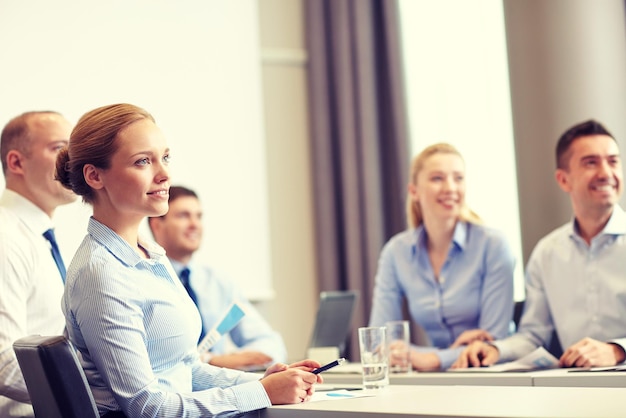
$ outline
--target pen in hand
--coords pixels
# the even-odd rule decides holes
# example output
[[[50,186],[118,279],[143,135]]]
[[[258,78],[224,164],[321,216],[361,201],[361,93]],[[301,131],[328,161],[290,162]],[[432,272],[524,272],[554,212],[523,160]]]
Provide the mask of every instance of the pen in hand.
[[[336,360],[335,360],[312,371],[313,374],[318,374],[336,366],[337,366],[345,362],[345,358],[340,358]]]

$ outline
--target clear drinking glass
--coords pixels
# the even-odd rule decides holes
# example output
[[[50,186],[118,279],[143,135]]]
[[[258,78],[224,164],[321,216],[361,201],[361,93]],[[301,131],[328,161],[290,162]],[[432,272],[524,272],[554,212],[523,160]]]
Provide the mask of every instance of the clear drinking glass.
[[[399,320],[395,321],[390,321],[385,324],[389,359],[389,369],[391,373],[407,373],[411,370],[410,355],[410,328],[408,320]]]
[[[360,327],[358,331],[360,354],[363,371],[363,384],[365,389],[380,389],[389,386],[388,363],[388,359],[386,339],[386,327]]]

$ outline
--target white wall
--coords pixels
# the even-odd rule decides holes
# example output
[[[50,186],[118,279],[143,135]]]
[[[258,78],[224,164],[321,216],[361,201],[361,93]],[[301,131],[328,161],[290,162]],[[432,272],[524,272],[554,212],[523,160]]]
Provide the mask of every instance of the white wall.
[[[134,103],[151,112],[168,139],[172,152],[172,183],[189,186],[198,192],[204,205],[206,238],[198,256],[216,267],[227,271],[232,278],[244,285],[250,296],[261,299],[272,297],[268,201],[264,128],[262,106],[257,2],[253,0],[107,1],[62,0],[46,1],[3,0],[0,4],[0,54],[3,58],[0,68],[0,122],[3,126],[9,119],[24,111],[50,109],[60,111],[74,123],[85,112],[99,106],[119,102]],[[64,247],[65,258],[69,258],[84,236],[89,208],[78,203],[70,207],[60,208],[57,213],[58,237]]]
[[[523,260],[522,254],[515,158],[503,10],[501,2],[490,0],[440,0],[435,2],[427,0],[400,0],[401,18],[410,127],[414,155],[425,147],[436,142],[447,142],[457,147],[465,159],[467,175],[467,203],[487,224],[504,232],[517,260],[514,287],[516,300],[524,300]]]

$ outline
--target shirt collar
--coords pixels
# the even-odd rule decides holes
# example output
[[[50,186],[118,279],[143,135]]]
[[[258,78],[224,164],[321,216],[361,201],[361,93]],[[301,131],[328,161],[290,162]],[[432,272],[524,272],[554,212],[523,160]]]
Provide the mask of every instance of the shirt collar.
[[[170,263],[171,263],[174,270],[178,277],[179,276],[180,276],[181,271],[185,268],[189,268],[189,264],[186,265],[177,261],[173,259],[169,258]]]
[[[460,221],[456,224],[452,242],[458,246],[461,250],[465,249],[467,239],[468,223]]]
[[[467,243],[468,223],[463,221],[458,221],[455,226],[452,239],[452,244],[459,248],[460,250],[464,250]],[[414,235],[415,239],[413,247],[413,255],[415,255],[417,251],[417,248],[426,248],[427,231],[426,230],[423,223],[415,229]]]
[[[604,235],[626,235],[626,214],[623,209],[619,205],[615,205],[612,213],[607,223],[603,229],[595,238]],[[580,237],[578,230],[577,222],[575,216],[570,223],[571,228],[570,233],[570,237]]]
[[[615,205],[611,216],[605,227],[602,232],[604,234],[618,235],[622,235],[626,234],[626,214],[619,205]]]
[[[90,216],[88,227],[88,232],[92,237],[103,245],[122,262],[129,266],[134,266],[145,260],[124,240],[110,228],[91,217]],[[165,250],[153,241],[139,237],[138,242],[147,252],[151,260],[155,262],[160,262],[165,255]]]
[[[29,200],[18,193],[9,189],[5,189],[0,197],[0,206],[11,210],[34,234],[41,235],[47,230],[53,227],[52,221],[46,213]]]

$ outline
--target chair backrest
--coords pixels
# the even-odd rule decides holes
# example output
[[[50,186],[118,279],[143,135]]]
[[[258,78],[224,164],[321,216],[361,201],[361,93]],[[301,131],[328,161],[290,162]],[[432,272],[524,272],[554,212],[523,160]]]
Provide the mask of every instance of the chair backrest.
[[[512,319],[515,325],[516,332],[519,328],[519,324],[521,320],[521,317],[523,313],[525,300],[520,300],[522,301],[516,301],[514,305],[513,317]]]
[[[29,393],[35,414],[37,418],[99,418],[99,414],[92,394],[82,368],[79,362],[74,348],[64,336],[46,336],[32,335],[15,341],[13,347]]]
[[[552,334],[551,339],[547,346],[545,347],[551,354],[557,358],[561,357],[563,353],[563,349],[560,342],[556,329],[554,329]],[[513,320],[515,324],[516,331],[519,330],[519,326],[521,321],[521,318],[524,312],[524,305],[525,301],[523,300],[521,301],[516,301],[514,307]]]

